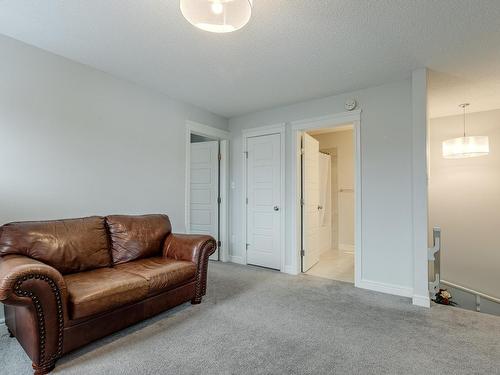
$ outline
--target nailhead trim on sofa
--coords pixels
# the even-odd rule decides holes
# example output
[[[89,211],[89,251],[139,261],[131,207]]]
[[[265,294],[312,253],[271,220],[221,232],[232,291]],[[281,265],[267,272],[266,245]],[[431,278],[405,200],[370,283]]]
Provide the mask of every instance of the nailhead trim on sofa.
[[[20,278],[20,280],[16,281],[14,288],[15,294],[21,297],[28,297],[32,299],[37,316],[38,322],[40,359],[37,367],[42,368],[53,366],[57,359],[62,356],[63,344],[63,331],[64,323],[62,302],[60,290],[55,282],[48,276],[36,274],[30,274]],[[57,351],[48,358],[45,357],[46,330],[44,312],[39,297],[32,292],[23,290],[21,287],[24,282],[32,279],[41,280],[48,283],[54,294],[56,301],[58,331],[57,334],[58,340]]]

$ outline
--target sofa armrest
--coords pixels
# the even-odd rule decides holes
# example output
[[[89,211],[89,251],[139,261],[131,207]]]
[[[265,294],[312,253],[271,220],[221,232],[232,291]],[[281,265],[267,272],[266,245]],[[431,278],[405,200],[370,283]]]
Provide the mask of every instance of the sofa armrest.
[[[36,277],[36,275],[43,276],[52,279],[60,290],[66,293],[66,286],[63,278],[59,271],[52,267],[36,260],[22,255],[8,255],[0,258],[0,301],[8,304],[8,301],[12,299],[12,301],[17,300],[20,296],[16,294],[16,283],[20,286],[27,281],[30,275],[35,275],[35,280],[40,280],[40,277]],[[20,304],[24,304],[24,300],[19,300]]]
[[[174,234],[172,232],[166,239],[163,248],[163,255],[166,257],[181,260],[190,261],[196,264],[201,261],[204,256],[208,257],[214,253],[216,249],[216,243],[213,237],[206,235],[175,234]]]
[[[206,294],[206,285],[208,262],[209,257],[214,253],[217,247],[216,241],[213,237],[204,235],[170,234],[166,239],[163,248],[163,256],[169,258],[194,262],[197,268],[196,277],[196,289],[195,296],[192,301],[194,303],[200,303],[202,296]]]
[[[27,351],[31,358],[35,369],[49,369],[62,354],[63,346],[63,332],[66,315],[66,298],[67,292],[64,280],[59,271],[43,263],[22,255],[8,255],[0,258],[0,301],[7,305],[20,306],[25,308],[27,312],[34,315],[31,323],[27,323],[29,327],[24,324],[9,328],[14,331],[18,330],[19,337],[30,347]],[[29,337],[34,334],[39,337]]]

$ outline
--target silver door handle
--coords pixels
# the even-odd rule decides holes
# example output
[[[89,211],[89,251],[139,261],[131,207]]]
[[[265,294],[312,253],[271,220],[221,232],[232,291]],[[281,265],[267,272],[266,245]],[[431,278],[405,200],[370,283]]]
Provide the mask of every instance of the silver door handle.
[[[273,210],[274,208],[274,211],[279,211],[280,210],[279,206],[274,206]]]

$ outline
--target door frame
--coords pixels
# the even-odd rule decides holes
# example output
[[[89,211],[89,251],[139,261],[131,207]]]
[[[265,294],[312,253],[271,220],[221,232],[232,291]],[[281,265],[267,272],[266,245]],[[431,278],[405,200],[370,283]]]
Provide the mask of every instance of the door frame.
[[[292,155],[291,178],[291,187],[292,191],[290,204],[292,221],[291,234],[291,270],[293,274],[301,274],[301,206],[300,198],[301,180],[300,176],[301,160],[301,145],[300,141],[302,132],[309,130],[340,127],[344,125],[353,125],[353,132],[355,155],[355,180],[354,184],[355,194],[355,286],[360,287],[362,283],[362,265],[363,253],[362,230],[362,199],[361,146],[361,110],[353,110],[355,111],[338,113],[325,116],[306,119],[291,122],[292,138],[291,140],[292,144],[291,151]]]
[[[248,192],[247,179],[247,144],[248,138],[277,134],[280,134],[280,198],[281,202],[280,217],[280,226],[281,230],[280,237],[280,271],[285,272],[285,246],[286,236],[285,231],[286,219],[286,201],[285,188],[286,178],[285,171],[286,157],[285,122],[277,124],[242,130],[243,140],[242,166],[243,176],[243,186],[242,203],[241,201],[243,215],[242,220],[242,250],[243,258],[240,263],[247,264],[247,251],[246,247],[247,239],[247,207],[246,200]]]
[[[189,233],[190,213],[190,175],[191,153],[191,134],[208,137],[220,141],[220,154],[221,154],[219,175],[220,181],[220,190],[219,194],[221,198],[219,217],[219,228],[221,245],[219,249],[220,262],[229,262],[229,231],[228,227],[229,219],[229,191],[228,187],[229,177],[229,147],[230,133],[226,131],[217,128],[188,120],[186,122],[186,139],[185,137],[186,151],[185,194],[185,233]]]

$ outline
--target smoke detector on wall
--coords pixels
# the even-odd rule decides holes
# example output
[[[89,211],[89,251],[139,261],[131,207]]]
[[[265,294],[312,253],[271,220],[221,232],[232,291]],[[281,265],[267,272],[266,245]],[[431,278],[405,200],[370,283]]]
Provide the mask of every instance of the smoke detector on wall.
[[[357,107],[357,103],[355,99],[347,99],[345,103],[345,108],[347,111],[351,111],[355,109]]]

